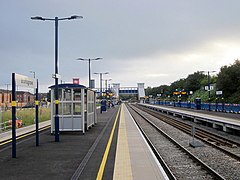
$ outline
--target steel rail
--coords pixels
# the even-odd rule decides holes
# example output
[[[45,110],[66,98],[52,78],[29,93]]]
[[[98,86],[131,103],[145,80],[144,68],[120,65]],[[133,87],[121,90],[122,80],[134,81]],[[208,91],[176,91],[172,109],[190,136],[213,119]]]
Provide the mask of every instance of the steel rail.
[[[227,143],[228,146],[233,148],[236,146],[240,147],[240,144],[234,141],[232,141],[223,137],[209,132],[200,128],[195,127],[196,130],[195,137],[210,145],[226,154],[235,159],[239,161],[240,161],[240,156],[237,154],[232,153],[231,151],[227,150],[217,144],[227,145],[225,144]],[[162,119],[161,117],[161,120],[171,125],[188,134],[191,135],[191,130],[192,126],[183,122],[180,122],[174,119],[175,118],[171,118],[168,116],[160,113],[160,112],[147,108],[145,108],[141,106],[141,108],[140,109],[146,112],[159,119],[160,117],[158,116],[164,116],[164,118],[169,118],[167,119]],[[228,144],[227,142],[228,140],[229,142]],[[171,121],[174,120],[176,121]],[[202,134],[204,133],[205,135]]]
[[[136,119],[132,114],[130,111],[129,112],[137,125],[147,142],[151,148],[156,157],[163,168],[165,172],[170,180],[177,180],[177,179],[169,168],[167,164],[165,162],[162,157],[157,150],[153,144],[144,131],[136,120]],[[128,110],[130,107],[131,109],[133,108],[127,105]]]
[[[132,109],[140,116],[146,121],[160,133],[162,134],[167,138],[181,149],[186,153],[193,159],[204,167],[206,171],[207,170],[210,174],[211,173],[215,178],[223,180],[226,178],[223,177],[218,173],[210,167],[205,163],[198,158],[193,154],[185,148],[171,137],[163,131],[147,118],[136,110],[137,109],[133,109],[132,106],[131,107]],[[130,107],[130,106],[127,106],[129,107]]]

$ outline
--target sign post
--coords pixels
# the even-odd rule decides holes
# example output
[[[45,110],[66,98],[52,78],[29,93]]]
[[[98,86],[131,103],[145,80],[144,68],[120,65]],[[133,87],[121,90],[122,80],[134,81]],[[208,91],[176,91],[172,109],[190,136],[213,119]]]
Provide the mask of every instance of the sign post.
[[[35,117],[36,121],[35,119],[36,123],[36,146],[39,146],[39,117],[38,116],[39,112],[39,108],[38,93],[38,81],[37,79],[36,90],[35,105]]]
[[[17,107],[16,98],[16,86],[19,86],[31,88],[36,88],[36,83],[35,79],[33,79],[23,75],[12,73],[12,158],[16,158],[16,105]],[[38,116],[36,116],[36,128],[38,128]],[[38,89],[37,91],[36,89],[36,97],[37,95]],[[36,136],[38,136],[38,133],[36,133]],[[39,110],[36,108],[37,109],[36,112]],[[37,130],[38,132],[38,129]]]
[[[191,132],[192,136],[192,142],[189,143],[189,145],[195,148],[198,147],[203,147],[204,145],[200,142],[195,140],[196,129],[194,125],[195,124],[192,124],[192,128]]]
[[[16,86],[15,73],[12,73],[12,158],[16,158]]]

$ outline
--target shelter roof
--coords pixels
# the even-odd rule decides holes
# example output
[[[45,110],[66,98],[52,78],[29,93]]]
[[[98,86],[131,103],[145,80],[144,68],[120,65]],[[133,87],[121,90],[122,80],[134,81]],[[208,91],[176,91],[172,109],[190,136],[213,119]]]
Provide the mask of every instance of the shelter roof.
[[[61,89],[65,89],[69,88],[74,89],[87,88],[87,87],[82,85],[76,84],[67,83],[65,84],[58,84],[58,88]],[[52,88],[51,89],[55,88],[55,85],[53,85],[48,88]]]

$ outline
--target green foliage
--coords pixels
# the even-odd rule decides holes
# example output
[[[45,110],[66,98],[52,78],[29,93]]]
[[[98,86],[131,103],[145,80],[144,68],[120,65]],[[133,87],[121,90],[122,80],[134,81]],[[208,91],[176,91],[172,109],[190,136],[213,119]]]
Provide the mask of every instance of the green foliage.
[[[240,101],[239,97],[240,91],[240,61],[238,60],[236,60],[234,64],[229,66],[223,66],[221,69],[220,73],[218,74],[217,85],[217,89],[223,91],[223,97],[228,100],[235,103],[239,103]]]
[[[12,119],[12,112],[10,111],[3,111],[2,114],[2,122],[8,121],[8,120]]]
[[[197,98],[201,98],[201,101],[204,102],[208,102],[209,96],[208,91],[202,90],[204,89],[200,89],[196,91],[195,92],[191,97],[191,101],[193,101]],[[215,91],[211,91],[210,98],[210,100],[211,102],[215,100],[216,96],[215,95]]]
[[[208,80],[210,84],[214,84],[216,85],[215,89],[211,91],[210,98],[210,102],[215,102],[216,98],[216,90],[220,90],[223,91],[223,96],[217,98],[224,98],[225,102],[234,103],[240,103],[240,61],[236,60],[233,65],[223,66],[220,70],[219,74],[214,76],[210,76],[209,80],[207,74],[199,71],[189,75],[185,79],[183,78],[174,82],[170,86],[164,85],[160,85],[162,86],[152,88],[148,87],[146,90],[146,95],[153,95],[155,98],[157,94],[161,94],[161,99],[167,99],[170,95],[172,100],[178,96],[174,95],[173,97],[173,92],[179,91],[185,91],[188,93],[193,90],[194,94],[190,96],[192,101],[196,98],[201,98],[203,102],[207,102],[209,98],[208,91],[204,91],[204,87],[208,85]],[[181,95],[181,99],[184,100],[187,98]]]
[[[207,76],[200,72],[196,72],[193,74],[191,74],[188,76],[186,82],[187,80],[187,86],[189,87],[187,87],[189,90],[194,92],[199,89],[207,83],[207,80],[206,82],[204,81],[208,79],[207,78]]]
[[[23,120],[24,125],[30,125],[35,123],[35,109],[33,108],[29,109],[25,108],[27,109],[21,109],[17,110],[17,115],[16,113],[17,119]],[[44,121],[52,119],[51,118],[51,109],[49,108],[40,108],[39,111],[39,120],[40,122]],[[2,114],[2,122],[5,122],[12,119],[12,111],[3,111]]]
[[[120,95],[119,98],[123,101],[137,101],[137,95],[133,95],[129,94],[131,95],[126,94],[124,95]]]

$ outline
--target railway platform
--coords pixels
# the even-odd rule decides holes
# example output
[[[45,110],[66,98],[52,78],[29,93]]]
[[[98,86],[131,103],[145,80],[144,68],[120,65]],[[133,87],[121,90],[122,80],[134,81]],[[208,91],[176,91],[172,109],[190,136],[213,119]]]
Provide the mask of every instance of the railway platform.
[[[150,180],[168,179],[164,171],[158,161],[155,157],[152,151],[143,137],[143,136],[132,118],[125,105],[123,104],[120,117],[117,147],[115,164],[114,173],[114,179],[120,180],[125,179],[152,179]]]
[[[98,112],[98,123],[84,134],[75,132],[65,132],[60,134],[60,142],[54,142],[54,137],[50,132],[50,128],[40,133],[40,147],[35,147],[35,135],[26,136],[17,140],[17,158],[11,158],[11,144],[5,144],[0,146],[0,179],[59,179],[128,179],[168,179],[163,170],[142,136],[124,104],[108,110],[102,113]]]
[[[212,126],[213,128],[227,132],[234,132],[239,133],[240,131],[240,119],[239,121],[240,116],[239,114],[235,114],[219,112],[200,110],[195,110],[184,108],[178,108],[160,105],[157,105],[140,103],[141,106],[143,106],[163,112],[167,114],[169,114],[183,118],[187,118],[190,119],[195,122],[198,123],[208,124],[208,126]]]

